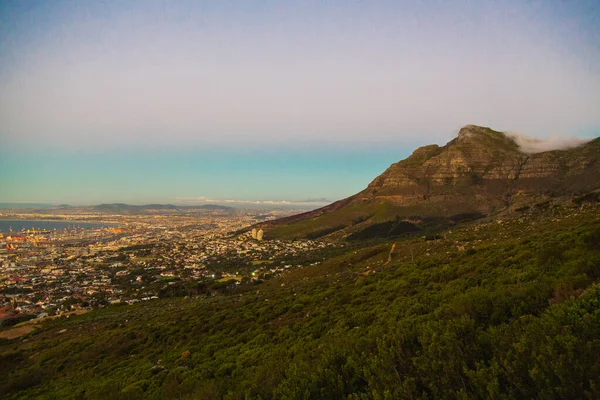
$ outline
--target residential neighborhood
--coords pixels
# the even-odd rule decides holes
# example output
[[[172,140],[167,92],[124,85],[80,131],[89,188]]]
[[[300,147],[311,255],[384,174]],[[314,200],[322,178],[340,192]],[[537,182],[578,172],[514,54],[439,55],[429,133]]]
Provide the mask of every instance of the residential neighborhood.
[[[313,240],[264,240],[262,231],[243,229],[266,217],[256,210],[231,212],[207,212],[194,216],[136,215],[103,215],[106,226],[89,228],[72,221],[68,228],[49,230],[31,229],[0,233],[0,320],[5,327],[26,319],[51,317],[116,304],[131,304],[165,297],[188,296],[203,294],[211,295],[234,290],[241,285],[251,285],[308,263],[317,263],[315,250],[341,245]],[[79,221],[100,220],[97,215],[76,215]],[[13,217],[36,219],[44,216],[21,214]],[[272,219],[280,215],[273,212]]]

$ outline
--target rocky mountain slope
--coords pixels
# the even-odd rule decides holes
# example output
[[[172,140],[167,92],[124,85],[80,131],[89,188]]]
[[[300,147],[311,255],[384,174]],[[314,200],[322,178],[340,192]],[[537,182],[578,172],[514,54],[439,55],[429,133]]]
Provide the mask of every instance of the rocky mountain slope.
[[[488,128],[468,125],[461,129],[457,137],[444,146],[431,145],[418,148],[406,159],[391,165],[386,171],[371,182],[366,189],[355,195],[317,210],[262,225],[267,237],[319,237],[333,234],[337,236],[351,235],[377,224],[389,221],[407,220],[418,226],[441,218],[454,221],[518,209],[525,209],[550,199],[569,201],[574,197],[600,189],[600,137],[577,147],[531,154],[523,151],[512,136]]]

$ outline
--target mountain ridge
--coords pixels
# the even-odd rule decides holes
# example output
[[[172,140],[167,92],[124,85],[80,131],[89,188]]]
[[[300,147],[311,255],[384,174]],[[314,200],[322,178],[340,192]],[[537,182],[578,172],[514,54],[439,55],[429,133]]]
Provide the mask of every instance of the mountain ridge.
[[[380,175],[371,181],[364,190],[354,195],[313,211],[261,224],[266,233],[266,237],[315,237],[354,233],[370,225],[400,218],[419,221],[431,218],[461,219],[463,215],[482,216],[521,207],[536,200],[557,199],[586,193],[600,188],[600,137],[572,148],[534,153],[522,151],[515,138],[486,127],[467,125],[461,129],[456,137],[443,146],[429,145],[418,148],[408,157],[391,165]]]
[[[164,210],[171,211],[196,209],[219,210],[230,210],[234,209],[231,207],[213,204],[207,204],[194,206],[166,204],[156,204],[134,205],[123,203],[105,203],[89,207],[96,211],[109,212],[134,212],[154,210]]]

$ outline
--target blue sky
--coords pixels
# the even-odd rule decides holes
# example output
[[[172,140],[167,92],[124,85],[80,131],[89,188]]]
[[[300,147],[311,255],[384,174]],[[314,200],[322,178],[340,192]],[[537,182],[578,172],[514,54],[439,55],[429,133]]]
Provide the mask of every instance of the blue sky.
[[[390,148],[383,146],[338,149],[332,148],[253,148],[249,146],[243,149],[227,148],[157,149],[148,149],[142,152],[129,149],[86,151],[58,151],[30,153],[18,150],[7,152],[0,151],[0,183],[3,193],[11,201],[19,201],[74,204],[102,202],[203,204],[227,200],[269,200],[302,202],[308,199],[320,198],[335,199],[360,191],[377,175],[398,158],[405,158],[409,153],[400,147]]]
[[[445,144],[461,126],[472,123],[543,138],[553,136],[597,136],[600,132],[600,3],[596,1],[282,1],[0,1],[0,201],[94,203],[107,201],[146,202],[176,202],[196,199],[295,200],[323,197],[333,200],[356,193],[390,164],[408,155],[416,146],[432,143]]]

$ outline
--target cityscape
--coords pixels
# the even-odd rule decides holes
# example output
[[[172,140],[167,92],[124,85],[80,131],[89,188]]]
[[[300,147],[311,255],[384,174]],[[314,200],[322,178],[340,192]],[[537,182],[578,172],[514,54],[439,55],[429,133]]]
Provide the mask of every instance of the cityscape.
[[[39,231],[34,228],[21,231],[10,231],[0,235],[0,278],[1,320],[7,326],[31,318],[42,318],[78,313],[112,304],[129,304],[161,298],[206,293],[222,293],[240,285],[252,285],[281,274],[293,268],[303,267],[302,263],[319,264],[314,252],[336,244],[312,240],[263,240],[263,231],[255,228],[239,231],[258,222],[289,215],[295,211],[251,210],[225,210],[179,215],[142,215],[62,214],[54,215],[18,212],[5,214],[18,221],[24,219],[35,221],[40,218],[77,219],[81,221],[102,220],[111,226],[93,229],[80,227],[74,221],[69,229]]]
[[[326,0],[0,0],[0,400],[279,400],[600,399],[600,1],[528,0]]]

